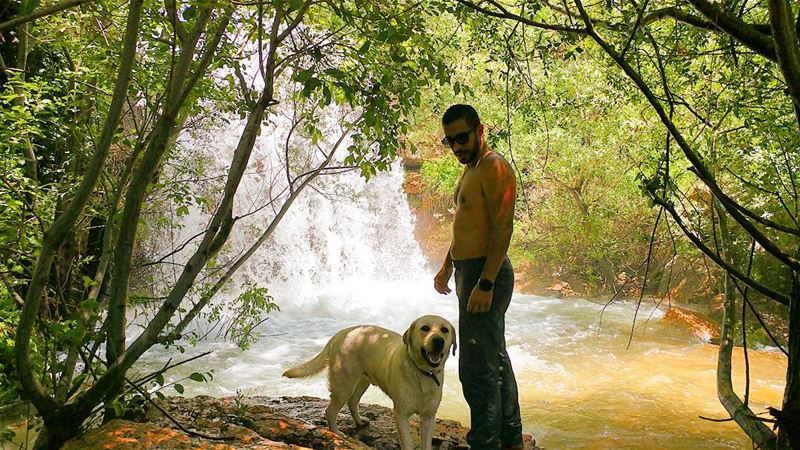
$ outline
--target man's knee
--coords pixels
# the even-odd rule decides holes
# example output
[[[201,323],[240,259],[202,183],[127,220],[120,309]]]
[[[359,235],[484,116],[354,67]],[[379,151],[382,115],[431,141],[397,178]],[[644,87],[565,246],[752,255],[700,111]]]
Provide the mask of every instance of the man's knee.
[[[472,385],[477,384],[479,389],[485,390],[488,386],[484,383],[496,383],[499,377],[499,362],[496,357],[489,357],[498,354],[487,347],[476,339],[472,338],[470,339],[462,339],[459,348],[459,378],[462,383]]]

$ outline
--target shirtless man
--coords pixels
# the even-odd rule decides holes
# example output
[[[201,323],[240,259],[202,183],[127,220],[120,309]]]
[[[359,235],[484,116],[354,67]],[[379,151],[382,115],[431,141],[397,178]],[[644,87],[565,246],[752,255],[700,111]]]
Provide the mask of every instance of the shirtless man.
[[[453,105],[444,113],[442,123],[445,136],[442,143],[452,149],[455,156],[465,167],[454,194],[456,208],[451,246],[434,281],[435,290],[442,294],[451,293],[448,283],[455,267],[456,294],[459,300],[459,375],[464,395],[471,409],[471,428],[466,438],[471,448],[480,450],[523,449],[517,386],[505,345],[504,317],[512,295],[514,279],[513,269],[506,255],[512,234],[516,192],[516,180],[511,167],[503,157],[490,149],[485,141],[484,128],[475,109],[468,105]]]

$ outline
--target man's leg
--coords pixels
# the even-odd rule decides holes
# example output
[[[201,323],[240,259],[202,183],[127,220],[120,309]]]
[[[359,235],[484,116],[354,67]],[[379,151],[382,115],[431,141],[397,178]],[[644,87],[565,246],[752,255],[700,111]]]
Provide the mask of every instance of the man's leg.
[[[496,450],[501,448],[501,437],[503,409],[501,394],[500,357],[503,346],[503,314],[507,308],[507,299],[493,300],[490,312],[480,314],[469,314],[466,309],[470,294],[477,282],[483,267],[484,259],[456,261],[456,289],[459,300],[459,326],[460,340],[459,351],[459,374],[465,399],[470,406],[471,418],[471,428],[467,436],[467,441],[473,449]]]
[[[506,350],[505,333],[505,315],[513,292],[514,276],[510,261],[506,259],[501,267],[495,282],[495,291],[493,302],[497,302],[502,314],[500,337],[502,337],[499,358],[500,395],[502,407],[501,412],[501,427],[500,438],[503,447],[514,447],[522,444],[522,429],[517,385],[509,356]]]

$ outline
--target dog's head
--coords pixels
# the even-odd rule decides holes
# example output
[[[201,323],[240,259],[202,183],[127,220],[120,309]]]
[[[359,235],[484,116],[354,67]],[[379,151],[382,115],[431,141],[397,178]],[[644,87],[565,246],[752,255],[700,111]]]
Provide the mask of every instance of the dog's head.
[[[419,366],[434,369],[444,365],[451,349],[454,355],[457,348],[457,341],[455,329],[450,322],[440,316],[432,315],[427,315],[418,318],[412,323],[403,335],[403,341],[410,356]]]

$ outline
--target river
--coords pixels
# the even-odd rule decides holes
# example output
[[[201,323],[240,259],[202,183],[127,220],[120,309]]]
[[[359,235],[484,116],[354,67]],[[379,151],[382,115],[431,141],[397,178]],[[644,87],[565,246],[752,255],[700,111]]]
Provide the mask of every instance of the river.
[[[174,349],[153,348],[136,367],[141,373],[158,368],[168,360],[212,350],[213,354],[174,370],[167,379],[177,380],[196,371],[214,370],[214,380],[208,383],[186,382],[186,395],[327,396],[325,375],[305,380],[281,379],[282,371],[313,356],[338,329],[357,324],[376,324],[402,333],[417,315],[439,314],[457,324],[456,298],[435,294],[432,286],[433,268],[425,262],[413,237],[413,219],[402,189],[402,171],[397,168],[366,183],[354,174],[342,175],[301,197],[264,247],[241,272],[236,283],[253,282],[267,287],[281,308],[255,330],[261,338],[245,352],[223,339],[206,340],[179,356]],[[716,346],[698,340],[690,332],[659,323],[664,311],[646,302],[640,311],[630,348],[628,344],[635,303],[629,300],[604,306],[585,299],[557,299],[516,293],[507,314],[507,344],[519,385],[524,430],[533,434],[540,446],[548,448],[659,448],[682,449],[715,448],[751,448],[751,443],[733,422],[709,422],[698,417],[726,418],[715,391]],[[769,348],[750,351],[751,375],[751,405],[756,414],[781,403],[786,365],[785,356]],[[447,362],[443,399],[438,416],[469,423],[468,408],[460,393],[456,357]],[[243,182],[250,199],[261,195],[264,176],[256,174]],[[734,353],[734,384],[740,393],[744,385],[741,348]],[[361,401],[389,405],[390,400],[373,386]],[[249,228],[263,227],[272,212],[267,210],[252,216]],[[252,235],[234,232],[233,249],[253,241]],[[219,298],[222,304],[232,304],[236,288]],[[279,140],[262,143],[265,156]],[[193,210],[188,223],[204,223],[195,215],[202,214]],[[190,225],[181,232],[188,236],[195,232]]]

